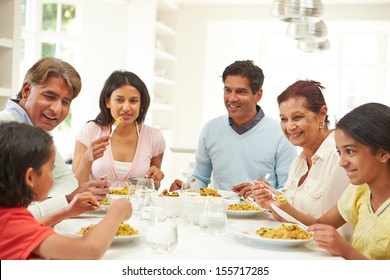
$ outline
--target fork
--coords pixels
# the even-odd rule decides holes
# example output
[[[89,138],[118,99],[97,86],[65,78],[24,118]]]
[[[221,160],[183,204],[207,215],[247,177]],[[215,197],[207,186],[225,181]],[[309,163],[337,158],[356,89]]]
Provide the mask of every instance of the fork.
[[[112,129],[110,135],[111,136],[112,136],[115,130],[123,121],[122,117],[117,117],[119,118],[115,119],[114,124],[113,122]]]
[[[270,193],[273,199],[276,200],[277,200],[276,197],[277,196],[268,189],[264,188],[262,189]],[[248,179],[247,180],[251,185],[251,189],[253,194],[253,187],[255,184],[252,180]],[[267,180],[270,176],[270,174],[268,173],[264,176],[264,180]]]

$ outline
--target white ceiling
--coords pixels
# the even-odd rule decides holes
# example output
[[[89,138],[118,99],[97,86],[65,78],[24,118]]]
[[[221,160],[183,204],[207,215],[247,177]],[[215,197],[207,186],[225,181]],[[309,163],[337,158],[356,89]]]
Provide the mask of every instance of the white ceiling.
[[[248,4],[269,4],[273,2],[273,0],[177,0],[175,1],[179,4],[199,4],[220,5],[239,4],[243,5]],[[376,4],[381,3],[381,4],[385,3],[390,4],[390,0],[322,0],[323,5],[330,4]]]

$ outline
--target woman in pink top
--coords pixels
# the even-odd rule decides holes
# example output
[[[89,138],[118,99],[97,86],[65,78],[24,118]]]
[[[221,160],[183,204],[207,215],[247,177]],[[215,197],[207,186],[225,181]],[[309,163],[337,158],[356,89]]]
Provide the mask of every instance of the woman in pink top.
[[[77,135],[73,161],[72,170],[80,183],[88,181],[91,175],[97,179],[103,176],[117,182],[127,182],[130,177],[148,177],[154,180],[157,187],[164,176],[161,168],[165,146],[165,141],[160,130],[143,124],[150,104],[150,97],[146,85],[137,75],[131,72],[118,70],[113,72],[106,81],[101,93],[99,101],[100,112],[94,120],[87,123]],[[123,120],[115,130],[113,125],[117,119]]]

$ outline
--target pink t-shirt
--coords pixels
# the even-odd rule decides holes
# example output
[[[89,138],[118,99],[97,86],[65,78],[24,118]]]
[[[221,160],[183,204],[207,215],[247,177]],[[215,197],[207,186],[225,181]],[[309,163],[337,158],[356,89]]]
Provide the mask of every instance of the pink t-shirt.
[[[151,159],[160,155],[164,152],[166,145],[162,134],[158,129],[142,124],[138,142],[134,158],[130,168],[126,175],[122,177],[119,176],[114,166],[114,159],[112,153],[111,144],[107,146],[107,149],[102,157],[94,161],[92,167],[92,177],[99,180],[101,176],[107,176],[110,180],[125,181],[131,177],[144,177],[151,165]],[[79,141],[87,147],[91,146],[91,142],[101,137],[109,134],[109,127],[107,126],[103,127],[98,125],[93,122],[88,122],[76,136],[76,140]]]
[[[26,208],[0,208],[0,260],[25,260],[31,258],[32,251],[40,245],[46,238],[55,233],[53,229],[37,221]]]

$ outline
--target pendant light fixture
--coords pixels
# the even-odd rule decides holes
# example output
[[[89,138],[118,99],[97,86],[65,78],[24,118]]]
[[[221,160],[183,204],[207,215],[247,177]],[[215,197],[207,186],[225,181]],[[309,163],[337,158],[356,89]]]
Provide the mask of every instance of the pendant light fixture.
[[[324,8],[321,0],[275,0],[272,4],[271,11],[272,16],[281,20],[281,21],[293,23],[301,23],[316,22],[320,21],[322,15],[324,11]]]
[[[316,41],[324,41],[325,38],[326,40],[327,34],[328,32],[327,27],[323,20],[320,21],[315,23],[289,23],[288,27],[287,28],[287,35],[293,38],[298,40],[309,39]]]
[[[325,41],[306,40],[298,40],[298,49],[305,52],[319,52],[327,50],[330,48],[330,43],[328,39],[323,40]]]

